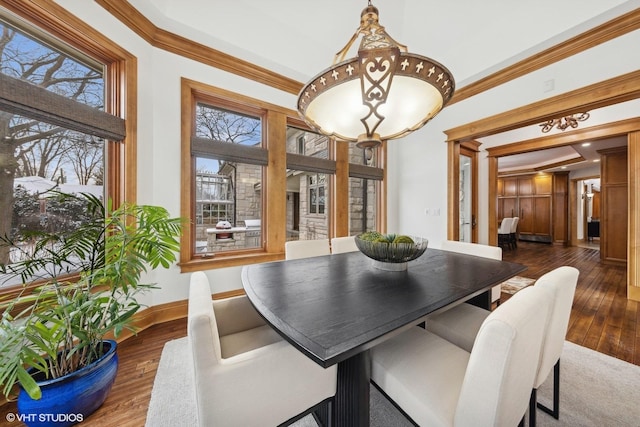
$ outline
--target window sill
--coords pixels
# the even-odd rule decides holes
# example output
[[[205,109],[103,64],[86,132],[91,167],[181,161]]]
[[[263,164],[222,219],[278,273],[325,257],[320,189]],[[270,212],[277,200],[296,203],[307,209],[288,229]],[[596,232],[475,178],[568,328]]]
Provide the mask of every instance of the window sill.
[[[276,253],[272,253],[258,252],[260,253],[241,254],[243,255],[236,254],[232,255],[226,254],[217,254],[212,256],[208,256],[197,257],[189,261],[183,262],[179,264],[182,273],[187,273],[197,271],[246,265],[260,263],[264,262],[279,261],[284,259],[284,253],[280,252]]]

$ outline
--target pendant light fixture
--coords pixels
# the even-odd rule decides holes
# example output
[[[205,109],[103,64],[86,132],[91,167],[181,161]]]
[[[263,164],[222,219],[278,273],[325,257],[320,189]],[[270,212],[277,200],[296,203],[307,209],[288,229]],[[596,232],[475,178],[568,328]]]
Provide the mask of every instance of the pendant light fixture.
[[[299,94],[297,105],[298,111],[307,123],[319,132],[337,139],[356,142],[360,148],[374,148],[384,140],[400,138],[420,128],[438,113],[454,95],[455,83],[450,71],[439,63],[427,57],[409,53],[406,46],[400,44],[388,35],[378,20],[378,9],[369,3],[362,12],[360,26],[344,48],[336,54],[333,65],[313,78],[303,88]],[[362,39],[356,56],[350,59],[344,59],[353,44],[361,35]]]

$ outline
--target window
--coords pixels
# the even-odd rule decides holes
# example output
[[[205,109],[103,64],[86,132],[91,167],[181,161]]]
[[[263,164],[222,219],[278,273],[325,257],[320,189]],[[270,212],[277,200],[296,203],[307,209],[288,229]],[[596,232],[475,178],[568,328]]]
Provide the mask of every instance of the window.
[[[227,175],[208,173],[204,171],[198,171],[196,175],[196,212],[197,224],[213,226],[221,221],[231,221],[234,217],[235,193],[233,189],[233,183],[231,178]]]
[[[228,108],[220,108],[203,99],[196,104],[195,125],[195,137],[191,145],[196,160],[195,187],[195,240],[194,253],[211,254],[249,249],[262,247],[261,237],[262,177],[264,161],[262,147],[262,110],[248,110],[239,105]]]
[[[288,223],[287,230],[287,240],[306,240],[330,238],[329,191],[330,181],[336,172],[336,162],[328,157],[331,145],[329,137],[301,128],[300,124],[290,119],[294,125],[287,126],[287,177],[288,200],[294,200],[294,204],[288,203],[287,210]]]
[[[183,272],[283,259],[285,241],[328,238],[361,229],[381,229],[382,218],[377,207],[380,203],[382,172],[370,155],[365,159],[363,149],[345,149],[352,144],[334,142],[328,137],[311,131],[298,117],[296,111],[182,78],[182,154],[184,167],[182,171],[182,216],[191,219],[192,227],[182,237],[181,266]],[[384,151],[380,149],[374,152],[374,158]],[[349,189],[359,186],[359,191]]]
[[[378,230],[376,218],[377,210],[377,202],[376,195],[378,191],[379,181],[365,178],[349,178],[349,198],[350,202],[349,217],[349,235],[356,235],[368,231]]]
[[[382,170],[377,167],[378,161],[376,155],[376,151],[368,149],[361,149],[352,144],[349,148],[350,171],[349,184],[349,235],[356,235],[366,231],[379,230],[378,214],[379,198],[377,197],[379,193],[383,176]]]
[[[308,182],[309,204],[308,209],[311,214],[325,214],[325,196],[326,174],[312,174],[308,176]]]
[[[51,196],[51,189],[67,193],[89,192],[103,198],[110,197],[117,206],[125,197],[124,188],[135,190],[135,183],[123,185],[124,173],[117,161],[109,165],[108,158],[113,155],[124,160],[133,152],[134,144],[124,149],[125,121],[115,115],[120,107],[111,105],[104,87],[120,88],[125,85],[118,82],[128,74],[131,59],[108,41],[95,42],[101,38],[93,30],[85,28],[81,22],[68,17],[59,20],[64,34],[46,32],[48,24],[61,9],[53,4],[38,24],[40,28],[22,19],[7,9],[0,8],[0,142],[0,212],[0,233],[19,245],[20,251],[11,251],[5,246],[0,246],[0,263],[7,265],[17,261],[32,249],[35,243],[24,236],[32,230],[62,231],[84,220],[84,207],[68,202],[62,203]],[[109,82],[105,81],[106,71],[111,64],[117,64],[123,72]],[[0,276],[0,293],[11,295],[11,286],[17,284]],[[84,50],[91,50],[96,58],[85,55]],[[23,13],[32,6],[24,5],[19,8]],[[135,177],[135,167],[130,170]],[[109,95],[115,95],[116,88]],[[72,41],[74,45],[64,43]]]

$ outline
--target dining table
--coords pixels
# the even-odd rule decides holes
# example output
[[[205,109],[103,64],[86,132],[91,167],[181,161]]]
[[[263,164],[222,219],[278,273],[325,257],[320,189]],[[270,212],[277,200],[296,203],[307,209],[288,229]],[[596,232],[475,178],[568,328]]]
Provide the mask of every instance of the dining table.
[[[368,426],[370,414],[370,370],[369,349],[409,328],[428,320],[428,316],[448,309],[458,304],[469,302],[491,309],[490,289],[527,269],[521,264],[428,248],[421,257],[408,263],[406,270],[392,271],[376,268],[372,260],[359,251],[306,258],[247,265],[242,268],[242,283],[247,296],[260,315],[287,341],[316,363],[325,368],[337,364],[337,390],[329,415],[327,409],[316,414],[322,421],[331,416],[334,426]]]

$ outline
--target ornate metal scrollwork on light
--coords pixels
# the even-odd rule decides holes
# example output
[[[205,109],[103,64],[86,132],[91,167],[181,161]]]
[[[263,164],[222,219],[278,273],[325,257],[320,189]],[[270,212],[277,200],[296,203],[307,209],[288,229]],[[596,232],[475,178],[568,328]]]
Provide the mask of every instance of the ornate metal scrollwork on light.
[[[578,128],[578,123],[587,120],[591,115],[587,112],[582,112],[559,118],[551,119],[544,123],[540,124],[542,133],[548,133],[552,128],[556,127],[558,129],[563,131],[570,127],[573,128]]]
[[[378,9],[370,4],[362,11],[360,26],[344,48],[336,54],[333,65],[313,78],[304,86],[299,95],[297,105],[298,110],[306,122],[320,133],[342,140],[357,142],[358,147],[369,148],[379,145],[383,140],[399,138],[419,129],[440,111],[453,95],[455,83],[451,73],[441,64],[429,58],[409,53],[407,47],[395,41],[378,22]],[[345,56],[360,35],[362,40],[356,57],[345,60]]]

